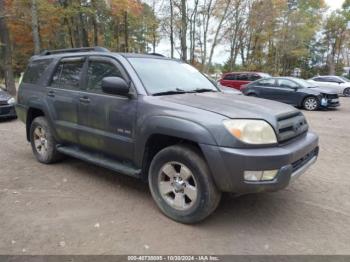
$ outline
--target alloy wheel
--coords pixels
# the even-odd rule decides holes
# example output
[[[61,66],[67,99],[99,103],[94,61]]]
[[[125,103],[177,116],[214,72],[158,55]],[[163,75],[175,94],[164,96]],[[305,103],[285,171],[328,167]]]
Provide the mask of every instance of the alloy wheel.
[[[183,211],[190,209],[196,201],[198,194],[198,185],[190,169],[183,164],[178,162],[168,162],[162,167],[158,176],[158,188],[161,195],[168,205],[175,209]]]
[[[343,92],[344,96],[349,97],[350,95],[350,88],[346,88],[346,90],[345,88]]]
[[[35,129],[33,134],[34,144],[36,150],[40,155],[44,155],[47,153],[48,149],[48,141],[46,136],[46,132],[41,126],[37,126]]]
[[[318,106],[318,102],[316,98],[312,97],[310,97],[306,99],[304,103],[305,110],[306,109],[310,111],[316,110]]]

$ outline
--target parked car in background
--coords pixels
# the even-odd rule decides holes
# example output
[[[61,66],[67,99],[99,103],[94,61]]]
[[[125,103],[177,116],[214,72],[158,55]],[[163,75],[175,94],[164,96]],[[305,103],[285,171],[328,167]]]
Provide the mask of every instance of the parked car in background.
[[[15,98],[11,96],[8,92],[5,91],[0,88],[0,119],[7,118],[15,118],[16,116],[15,107],[14,109],[15,102]]]
[[[326,87],[336,91],[339,95],[342,95],[348,97],[350,96],[350,80],[344,77],[340,76],[334,76],[330,75],[328,76],[317,76],[310,79],[308,81],[320,87]]]
[[[223,76],[219,81],[221,85],[240,90],[241,86],[257,80],[262,78],[271,77],[269,74],[258,72],[231,72],[223,75]]]
[[[262,79],[246,85],[242,90],[245,95],[258,97],[282,102],[311,111],[317,110],[322,107],[326,108],[331,107],[335,107],[340,106],[338,94],[332,90],[328,90],[325,88],[320,88],[311,83],[299,78],[289,77],[272,77],[270,78]]]
[[[242,95],[242,92],[236,89],[231,88],[221,85],[220,82],[214,80],[213,78],[206,74],[204,74],[208,79],[209,80],[220,90],[224,93],[239,95]]]

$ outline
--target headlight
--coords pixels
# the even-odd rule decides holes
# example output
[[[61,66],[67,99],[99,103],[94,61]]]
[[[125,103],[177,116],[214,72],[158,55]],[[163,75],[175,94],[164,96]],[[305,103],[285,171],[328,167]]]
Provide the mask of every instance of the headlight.
[[[8,99],[7,102],[10,106],[11,105],[15,104],[15,98],[11,97],[13,98]]]
[[[233,136],[242,141],[249,144],[272,144],[277,143],[277,138],[275,133],[273,129],[266,121],[260,120],[238,119],[233,119],[231,120],[224,120],[223,124],[226,128]]]

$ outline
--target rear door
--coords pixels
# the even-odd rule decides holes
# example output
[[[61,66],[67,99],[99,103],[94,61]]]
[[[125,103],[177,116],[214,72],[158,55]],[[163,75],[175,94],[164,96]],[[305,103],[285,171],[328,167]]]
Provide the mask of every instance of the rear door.
[[[64,142],[78,144],[77,128],[78,124],[78,108],[80,93],[82,71],[85,59],[84,57],[74,57],[72,58],[63,58],[58,64],[54,72],[50,83],[47,89],[47,102],[51,112],[51,117],[55,126],[55,129],[59,138]]]
[[[239,90],[240,90],[241,86],[247,84],[251,82],[250,79],[250,74],[248,73],[240,73],[238,74],[237,75],[237,79],[234,83],[234,87]]]
[[[103,93],[101,87],[103,77],[110,77],[114,76],[123,78],[128,82],[130,82],[126,73],[121,65],[114,58],[110,58],[97,56],[91,56],[88,60],[85,73],[84,82],[84,90],[79,98],[79,144],[85,147],[123,160],[132,160],[134,147],[134,126],[136,118],[137,104],[137,99],[124,96],[107,94]]]
[[[276,87],[276,80],[273,78],[266,78],[268,79],[263,79],[251,84],[254,85],[254,89],[258,97],[264,98],[267,99],[274,99],[274,94]]]

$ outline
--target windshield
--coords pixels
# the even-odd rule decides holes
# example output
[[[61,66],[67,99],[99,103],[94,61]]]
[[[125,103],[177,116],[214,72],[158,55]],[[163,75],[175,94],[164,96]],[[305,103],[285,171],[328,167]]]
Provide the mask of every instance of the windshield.
[[[298,83],[298,84],[304,88],[313,88],[318,86],[314,84],[303,79],[297,78],[293,78],[294,81]]]
[[[350,82],[350,80],[347,78],[342,76],[338,77],[340,78],[346,82]]]
[[[153,94],[171,92],[178,92],[180,93],[202,91],[219,91],[210,80],[209,80],[196,69],[188,64],[172,60],[149,58],[129,58],[130,63],[134,68],[142,82],[148,93]]]
[[[266,73],[259,73],[259,75],[263,78],[269,78],[272,76],[270,74]]]

